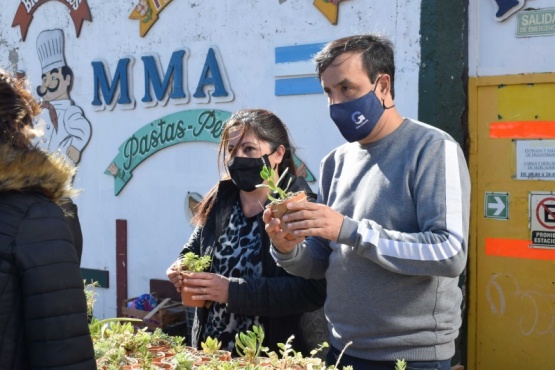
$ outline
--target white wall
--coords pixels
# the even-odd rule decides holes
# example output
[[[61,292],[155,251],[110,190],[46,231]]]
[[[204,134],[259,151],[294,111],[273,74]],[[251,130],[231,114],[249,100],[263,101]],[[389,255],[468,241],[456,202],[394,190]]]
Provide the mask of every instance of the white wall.
[[[495,0],[470,0],[469,5],[469,77],[518,74],[554,72],[555,46],[555,35],[520,38],[516,37],[517,27],[517,12],[503,21],[497,21],[495,15],[498,9]],[[540,9],[555,8],[555,2],[551,0],[519,0],[525,2],[519,12],[523,11],[528,8]]]
[[[188,191],[204,194],[218,179],[215,144],[185,143],[165,149],[146,160],[133,173],[133,178],[118,196],[114,195],[114,178],[103,173],[117,153],[118,146],[148,122],[176,111],[207,108],[232,111],[244,108],[262,107],[276,112],[288,126],[299,149],[298,154],[318,179],[319,159],[344,140],[329,118],[326,99],[323,94],[279,97],[274,95],[274,47],[318,43],[353,34],[371,32],[387,35],[396,43],[396,105],[403,115],[417,117],[418,92],[420,1],[346,1],[340,5],[338,25],[331,25],[309,0],[288,0],[280,4],[278,0],[224,0],[210,1],[174,0],[160,14],[160,18],[143,39],[139,35],[139,20],[128,19],[137,2],[89,0],[92,22],[85,21],[78,39],[66,5],[56,1],[45,2],[35,13],[25,41],[21,41],[20,28],[11,26],[19,1],[4,2],[0,14],[0,67],[26,70],[34,89],[41,79],[41,69],[36,50],[36,38],[42,30],[61,28],[65,35],[65,58],[75,75],[71,97],[84,111],[92,126],[92,139],[83,154],[75,184],[84,191],[77,200],[84,236],[83,268],[108,270],[110,274],[110,289],[98,289],[95,316],[112,317],[116,311],[115,219],[128,220],[128,244],[129,298],[148,292],[150,278],[165,278],[165,269],[175,258],[192,231],[185,212],[185,197]],[[187,62],[188,94],[194,93],[207,50],[214,45],[218,48],[235,98],[232,102],[200,104],[193,99],[184,105],[166,104],[148,108],[142,103],[144,71],[141,56],[156,53],[164,69],[173,51],[186,48],[190,53]],[[118,108],[99,111],[93,110],[93,61],[103,60],[112,75],[119,59],[133,56],[132,93],[137,105],[131,111]]]

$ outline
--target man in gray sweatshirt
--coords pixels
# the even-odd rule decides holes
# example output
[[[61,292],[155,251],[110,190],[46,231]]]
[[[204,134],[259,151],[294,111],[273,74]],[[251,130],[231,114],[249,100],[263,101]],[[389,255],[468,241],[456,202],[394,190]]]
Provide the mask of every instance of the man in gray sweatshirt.
[[[268,210],[264,215],[266,229],[273,242],[272,253],[277,262],[289,272],[307,278],[327,278],[327,294],[325,310],[328,321],[331,348],[327,360],[328,365],[336,364],[339,353],[344,350],[339,366],[353,365],[354,369],[394,369],[395,360],[404,359],[409,364],[408,368],[449,370],[461,322],[462,293],[458,285],[458,277],[463,272],[467,260],[470,194],[470,181],[467,165],[461,148],[451,136],[436,128],[400,115],[394,106],[394,61],[392,44],[386,39],[372,34],[344,38],[330,42],[315,57],[319,77],[329,102],[330,116],[348,142],[335,149],[321,161],[318,203],[294,203],[288,207],[292,211],[280,220],[274,219]],[[286,239],[280,224],[285,222],[296,238],[292,241]]]

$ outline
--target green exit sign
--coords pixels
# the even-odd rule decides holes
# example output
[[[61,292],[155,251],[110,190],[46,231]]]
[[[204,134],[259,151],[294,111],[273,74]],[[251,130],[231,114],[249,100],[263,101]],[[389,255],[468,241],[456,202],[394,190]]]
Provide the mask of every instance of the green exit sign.
[[[484,218],[502,219],[506,219],[505,220],[509,218],[509,197],[508,193],[494,192],[486,192],[484,202]]]
[[[527,10],[518,13],[517,29],[516,36],[521,37],[542,36],[555,35],[555,8],[547,8],[549,9],[533,10]]]

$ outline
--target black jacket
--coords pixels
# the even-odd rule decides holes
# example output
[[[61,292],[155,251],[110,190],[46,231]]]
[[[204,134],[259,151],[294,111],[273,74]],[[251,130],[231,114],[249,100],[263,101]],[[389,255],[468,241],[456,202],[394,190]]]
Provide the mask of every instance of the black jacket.
[[[264,345],[277,352],[277,343],[285,343],[291,335],[296,335],[292,345],[296,350],[307,354],[314,348],[307,348],[305,334],[298,324],[303,313],[316,310],[324,304],[326,287],[325,280],[309,280],[288,274],[285,270],[277,266],[273,258],[270,254],[270,240],[264,229],[264,223],[260,213],[259,222],[261,230],[263,254],[263,278],[230,278],[228,305],[228,310],[234,313],[255,316],[259,316],[265,332],[265,341]],[[204,225],[196,228],[188,242],[184,247],[181,254],[192,251],[200,255],[213,255],[215,242],[219,239],[224,224],[229,217],[233,207],[239,199],[239,191],[231,180],[224,180],[219,183],[216,202]],[[206,313],[206,309],[198,309],[192,331],[192,344],[195,348],[200,345],[201,334],[204,327],[203,323]],[[305,190],[310,198],[315,198],[304,178],[298,177],[289,176],[282,180],[286,183],[293,178],[288,190],[293,191]]]
[[[67,195],[67,185],[73,173],[73,168],[60,159],[56,160],[40,151],[16,152],[0,145],[0,369],[48,369],[81,370],[96,369],[93,345],[88,326],[86,300],[76,252],[72,243],[72,238],[61,208],[53,202]]]

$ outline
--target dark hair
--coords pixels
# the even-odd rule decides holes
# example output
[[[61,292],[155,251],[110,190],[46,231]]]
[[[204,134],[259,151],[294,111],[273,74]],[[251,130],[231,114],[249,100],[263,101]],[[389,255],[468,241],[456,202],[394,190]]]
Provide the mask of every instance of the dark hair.
[[[279,175],[287,168],[289,174],[296,175],[296,169],[293,157],[293,148],[290,141],[288,131],[281,119],[271,112],[263,109],[246,109],[235,112],[226,122],[221,137],[218,154],[218,168],[223,165],[227,172],[227,164],[231,158],[233,158],[237,149],[237,145],[230,153],[227,152],[231,134],[239,130],[239,142],[243,139],[245,135],[251,133],[258,139],[269,143],[272,152],[278,149],[281,144],[285,149],[284,157],[278,168]],[[217,183],[197,206],[197,212],[193,219],[194,224],[204,224],[215,202],[218,185]]]
[[[371,83],[374,84],[378,75],[383,74],[389,74],[391,82],[391,95],[394,99],[394,78],[395,70],[393,44],[389,40],[381,36],[369,34],[365,35],[359,35],[346,37],[332,41],[325,45],[323,49],[314,56],[313,60],[316,64],[316,69],[319,79],[326,69],[335,59],[338,55],[348,52],[360,52],[363,64]]]
[[[16,149],[24,150],[32,148],[31,141],[33,137],[32,131],[33,127],[33,118],[39,114],[41,110],[40,105],[28,90],[28,84],[25,78],[17,79],[5,71],[0,69],[0,144],[7,144]]]

